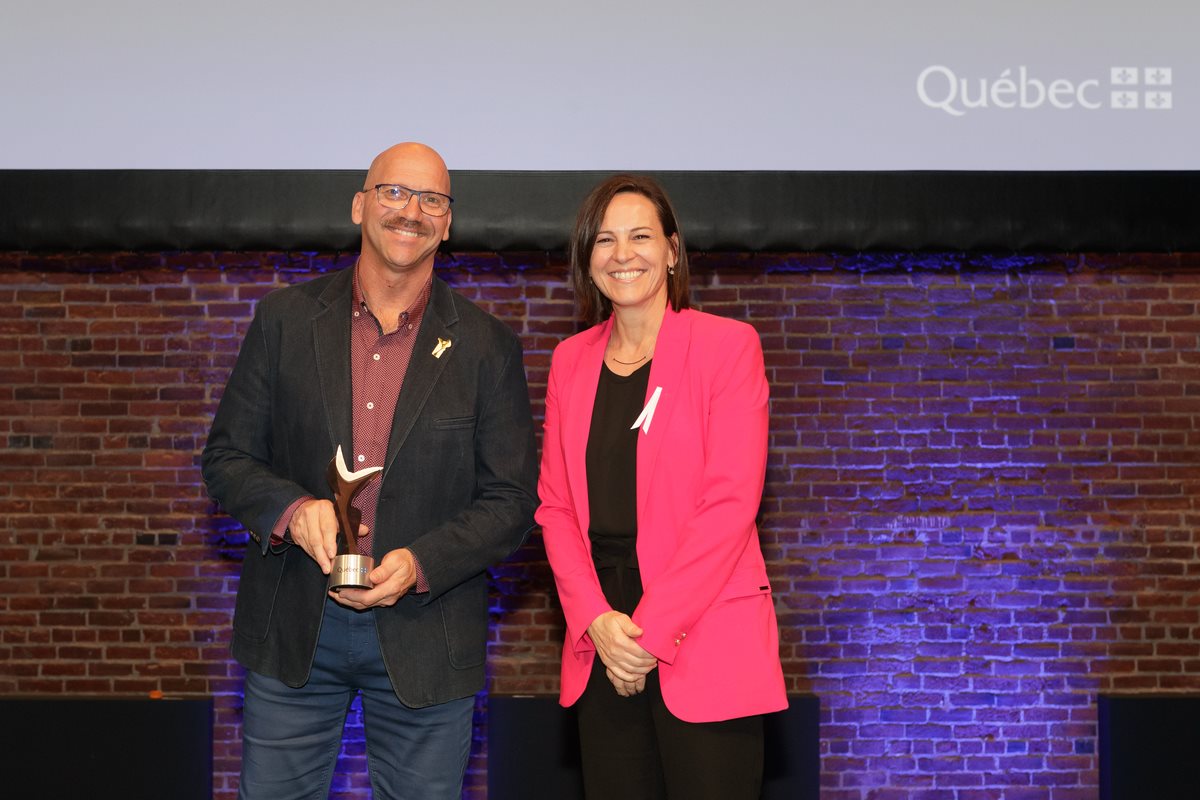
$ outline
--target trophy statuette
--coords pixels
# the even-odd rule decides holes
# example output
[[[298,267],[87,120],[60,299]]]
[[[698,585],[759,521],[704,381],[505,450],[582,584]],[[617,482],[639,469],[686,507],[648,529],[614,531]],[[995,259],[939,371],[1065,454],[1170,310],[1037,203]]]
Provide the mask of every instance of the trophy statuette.
[[[358,532],[362,513],[351,505],[354,498],[364,487],[382,471],[382,467],[365,468],[356,472],[350,472],[345,463],[340,444],[335,455],[327,467],[327,479],[334,494],[334,509],[339,528],[337,538],[337,554],[333,560],[328,580],[328,589],[334,591],[344,588],[354,588],[369,589],[373,587],[367,577],[374,567],[373,556],[358,554]]]

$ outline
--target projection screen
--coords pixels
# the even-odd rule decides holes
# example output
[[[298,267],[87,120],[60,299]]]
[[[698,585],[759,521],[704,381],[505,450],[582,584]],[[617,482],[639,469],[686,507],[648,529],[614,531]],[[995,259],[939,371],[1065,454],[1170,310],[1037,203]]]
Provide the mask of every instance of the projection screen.
[[[1,245],[45,245],[24,215],[17,188],[39,197],[70,175],[99,190],[160,177],[265,175],[269,183],[285,174],[340,191],[377,151],[398,140],[420,140],[435,145],[467,183],[519,174],[556,197],[547,207],[575,204],[581,179],[565,193],[556,175],[630,170],[712,177],[712,192],[763,174],[801,181],[784,191],[811,191],[802,175],[845,176],[840,192],[870,191],[875,175],[958,173],[967,190],[1021,194],[1039,190],[1048,173],[1126,173],[1124,186],[1161,193],[1157,173],[1187,174],[1200,168],[1196,31],[1200,29],[1200,5],[1175,2],[1012,2],[747,0],[737,3],[523,0],[413,4],[364,0],[351,4],[249,0],[184,3],[177,0],[8,2],[0,32],[0,155]]]

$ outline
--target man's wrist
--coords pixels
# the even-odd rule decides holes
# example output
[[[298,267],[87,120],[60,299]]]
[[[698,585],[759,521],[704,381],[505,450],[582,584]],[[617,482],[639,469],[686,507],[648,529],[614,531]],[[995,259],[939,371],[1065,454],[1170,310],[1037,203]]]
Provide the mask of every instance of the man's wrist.
[[[314,499],[310,496],[306,495],[293,501],[283,512],[275,523],[270,534],[269,544],[276,547],[291,542],[288,528],[291,519],[300,506],[309,500]]]

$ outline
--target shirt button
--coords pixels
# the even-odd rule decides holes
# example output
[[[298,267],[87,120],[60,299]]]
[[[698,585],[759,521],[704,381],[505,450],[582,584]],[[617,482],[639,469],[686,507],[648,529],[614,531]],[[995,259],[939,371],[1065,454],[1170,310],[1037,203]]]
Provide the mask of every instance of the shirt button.
[[[360,463],[365,461],[365,455],[360,454],[357,458],[358,462],[360,462]]]
[[[366,406],[368,410],[373,410],[374,406],[373,402],[367,402]]]
[[[377,353],[373,355],[373,360],[378,361],[381,359],[381,356]]]
[[[360,312],[358,311],[354,311],[353,314],[353,316],[357,318],[358,317],[360,316]]]

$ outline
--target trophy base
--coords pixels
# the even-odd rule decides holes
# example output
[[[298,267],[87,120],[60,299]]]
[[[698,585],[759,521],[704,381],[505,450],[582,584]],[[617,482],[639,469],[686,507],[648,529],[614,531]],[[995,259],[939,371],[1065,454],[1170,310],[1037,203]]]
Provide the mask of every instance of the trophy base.
[[[328,590],[337,591],[344,588],[369,589],[373,587],[367,577],[374,567],[374,559],[370,556],[348,554],[335,556],[328,579]]]

